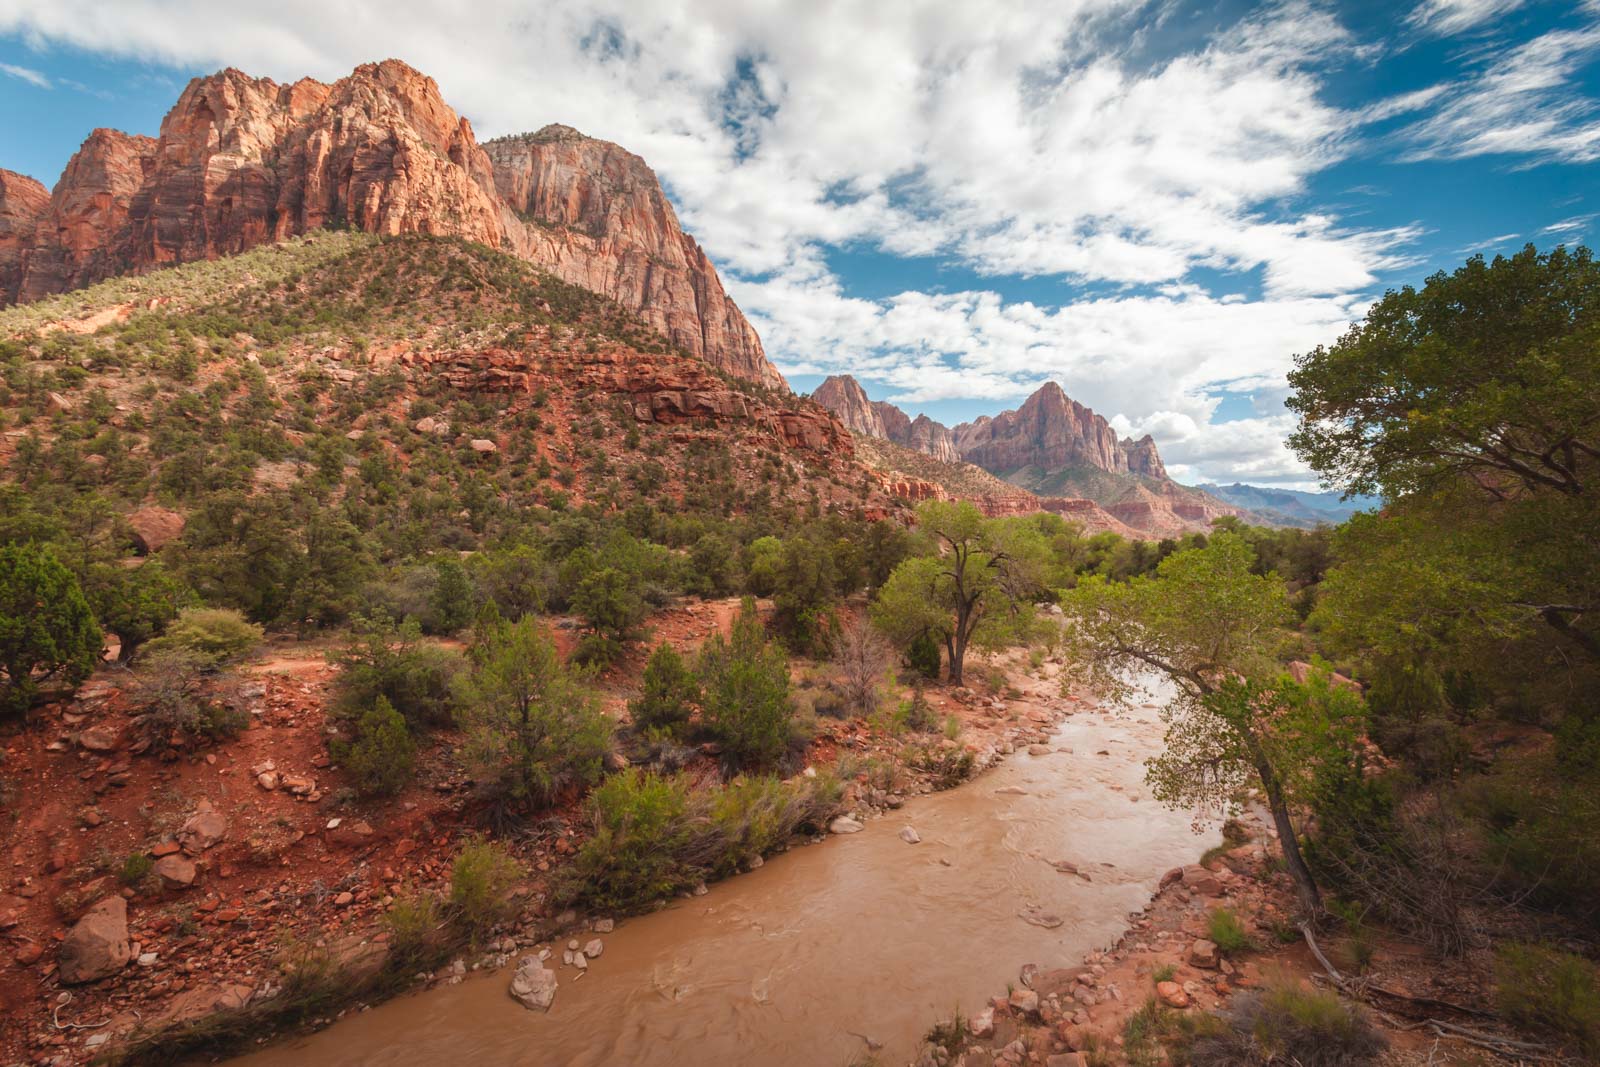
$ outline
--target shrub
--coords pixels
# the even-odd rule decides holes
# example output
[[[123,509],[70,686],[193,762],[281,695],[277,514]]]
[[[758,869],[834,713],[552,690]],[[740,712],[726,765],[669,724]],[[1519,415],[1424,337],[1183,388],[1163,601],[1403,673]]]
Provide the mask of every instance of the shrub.
[[[834,644],[833,664],[841,673],[844,701],[853,714],[868,718],[878,710],[880,690],[889,668],[891,651],[889,644],[864,618],[858,618],[842,628]]]
[[[450,634],[459,631],[471,621],[475,613],[474,591],[465,569],[458,559],[446,557],[434,563],[435,584],[430,598],[429,628],[433,633]]]
[[[938,642],[931,633],[924,631],[913,638],[907,650],[907,660],[912,669],[924,677],[933,680],[938,678],[941,662],[941,654]]]
[[[914,686],[911,700],[902,702],[899,717],[907,729],[917,733],[932,733],[941,729],[943,725],[939,717],[927,700],[920,683]]]
[[[420,891],[406,891],[397,896],[383,917],[383,924],[389,935],[389,947],[393,966],[406,972],[431,969],[437,962],[445,946],[445,940],[441,935],[443,916],[439,898],[432,893]]]
[[[1224,906],[1211,910],[1208,919],[1208,937],[1222,952],[1241,952],[1253,947],[1253,940],[1233,910]]]
[[[1240,995],[1222,1033],[1199,1037],[1190,1048],[1190,1063],[1197,1067],[1242,1067],[1291,1063],[1307,1067],[1353,1067],[1377,1062],[1385,1047],[1384,1039],[1360,1010],[1345,1004],[1336,994],[1287,984],[1269,987],[1257,995]]]
[[[464,755],[482,789],[495,805],[548,804],[565,790],[589,786],[600,780],[611,739],[611,721],[601,712],[597,696],[585,685],[582,677],[562,664],[550,634],[529,617],[514,623],[492,620],[471,653],[472,668],[460,684],[462,707],[460,713],[468,734]]]
[[[699,656],[699,674],[704,687],[705,717],[709,729],[722,744],[729,761],[735,765],[759,768],[775,766],[790,744],[792,710],[789,697],[788,663],[782,653],[766,640],[753,600],[747,598],[727,640],[715,633],[704,643]]]
[[[59,676],[72,685],[89,676],[102,650],[102,634],[76,577],[56,557],[52,549],[31,544],[0,545],[0,673],[4,673],[0,691],[0,711],[24,712],[30,704],[40,682]]]
[[[508,917],[514,907],[510,892],[522,871],[515,859],[499,845],[485,840],[473,840],[463,847],[453,863],[449,905],[452,919],[468,937],[477,940],[494,925]]]
[[[686,817],[689,784],[683,776],[663,777],[650,772],[634,770],[612,776],[594,792],[588,804],[595,832],[579,851],[572,871],[584,900],[597,908],[624,912],[637,911],[698,882],[697,873],[679,858],[690,832]]]
[[[197,653],[209,667],[214,668],[238,659],[253,649],[261,640],[263,632],[259,625],[247,621],[241,613],[232,609],[208,608],[192,608],[182,611],[163,636],[150,641],[146,647],[146,655],[169,649],[184,650]]]
[[[971,777],[975,766],[975,755],[966,748],[948,744],[910,747],[905,758],[910,766],[929,775],[936,790],[950,789]]]
[[[123,885],[131,887],[138,886],[153,872],[154,860],[143,851],[128,854],[117,872],[118,879]]]
[[[1583,958],[1551,947],[1510,942],[1497,948],[1495,966],[1497,1007],[1505,1018],[1532,1033],[1556,1035],[1587,1058],[1600,1058],[1600,985],[1593,965]]]
[[[698,682],[680,655],[664,641],[652,653],[644,669],[641,696],[629,705],[632,721],[639,730],[660,730],[675,738],[685,736],[694,705],[702,698]]]
[[[355,720],[353,739],[335,738],[330,746],[332,757],[355,777],[358,791],[364,795],[392,795],[397,793],[411,780],[415,757],[415,745],[405,720],[384,697],[379,696],[373,706]]]
[[[411,619],[397,626],[383,615],[371,620],[357,619],[351,644],[330,658],[341,670],[336,683],[339,709],[347,716],[359,715],[382,698],[400,714],[413,731],[449,724],[455,705],[455,682],[464,667],[461,657],[452,651],[423,643],[419,625]]]
[[[132,698],[140,712],[139,731],[153,742],[163,746],[206,739],[213,740],[234,736],[248,725],[249,713],[232,709],[206,696],[205,674],[214,662],[208,655],[194,650],[179,648],[152,648],[141,659],[138,671],[133,675]]]

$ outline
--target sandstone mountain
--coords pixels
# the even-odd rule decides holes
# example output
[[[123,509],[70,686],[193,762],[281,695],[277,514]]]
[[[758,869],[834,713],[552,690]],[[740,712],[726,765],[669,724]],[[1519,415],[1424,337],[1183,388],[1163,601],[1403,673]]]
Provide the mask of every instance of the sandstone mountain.
[[[961,462],[952,431],[921,413],[913,420],[894,404],[884,401],[870,401],[859,383],[851,375],[835,375],[825,379],[812,395],[813,399],[834,413],[854,433],[886,440],[950,463]]]
[[[683,350],[732,375],[778,390],[787,388],[699,245],[684,233],[652,170],[635,154],[560,126],[479,146],[469,122],[445,104],[434,81],[396,59],[362,66],[331,85],[305,78],[287,86],[230,69],[191,81],[153,139],[107,130],[94,130],[51,191],[26,176],[0,170],[0,305],[29,302],[121,274],[237,253],[331,226],[387,235],[414,233],[465,238],[517,255],[568,281],[615,300]]]
[[[1250,515],[1243,509],[1170,479],[1152,437],[1120,438],[1104,418],[1068,397],[1059,385],[1047,382],[1017,409],[948,428],[921,415],[914,421],[892,403],[870,400],[854,377],[841,375],[826,379],[812,397],[835,414],[854,434],[890,441],[906,450],[927,454],[939,463],[915,463],[903,452],[887,457],[881,449],[861,448],[864,460],[886,464],[885,475],[909,497],[932,491],[917,489],[920,481],[941,487],[939,491],[972,499],[990,513],[1048,510],[1069,516],[1091,531],[1109,530],[1131,536],[1163,537],[1206,527],[1222,515]],[[988,472],[990,484],[979,484],[960,468]],[[1010,492],[995,490],[996,484],[1014,487]]]

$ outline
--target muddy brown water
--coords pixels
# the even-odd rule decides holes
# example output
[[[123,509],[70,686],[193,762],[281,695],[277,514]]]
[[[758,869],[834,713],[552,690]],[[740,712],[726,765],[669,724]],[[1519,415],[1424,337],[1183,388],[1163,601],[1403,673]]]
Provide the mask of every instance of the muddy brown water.
[[[549,1014],[527,1011],[507,996],[510,968],[409,996],[348,1016],[328,1029],[235,1061],[235,1067],[373,1067],[423,1064],[582,1065],[843,1065],[866,1050],[864,1036],[883,1044],[880,1061],[908,1063],[929,1025],[959,1006],[970,1013],[1015,981],[1021,963],[1064,967],[1114,940],[1155,888],[1161,874],[1219,840],[1214,828],[1197,836],[1189,813],[1169,811],[1148,797],[1141,766],[1161,737],[1156,711],[1146,707],[1115,715],[1081,709],[1055,732],[1049,755],[1021,753],[959,789],[915,800],[857,833],[789,851],[750,873],[712,886],[708,894],[620,924],[586,975],[559,966],[560,989]],[[1062,924],[1047,930],[1020,917],[1030,907],[1055,914]],[[898,834],[908,824],[919,832],[921,844],[906,844]],[[1062,873],[1054,861],[1073,863],[1082,874]]]

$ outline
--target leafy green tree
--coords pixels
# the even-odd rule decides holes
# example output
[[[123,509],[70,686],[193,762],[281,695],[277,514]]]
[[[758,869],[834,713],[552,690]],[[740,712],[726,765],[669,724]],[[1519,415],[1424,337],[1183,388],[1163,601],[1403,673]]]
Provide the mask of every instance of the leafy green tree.
[[[771,596],[777,585],[778,573],[783,557],[783,541],[771,535],[758,538],[747,547],[745,564],[746,588],[752,594],[760,597]]]
[[[477,781],[493,801],[505,805],[547,805],[568,789],[587,787],[600,780],[611,741],[611,721],[602,713],[597,695],[561,661],[552,636],[529,616],[515,622],[502,622],[490,628],[471,652],[471,669],[461,680],[459,717],[468,735],[464,753]]]
[[[737,588],[739,576],[737,570],[739,555],[736,544],[729,538],[716,532],[708,532],[699,537],[690,548],[689,557],[690,565],[685,578],[685,592],[708,597],[724,596]]]
[[[661,730],[680,738],[684,735],[695,706],[702,698],[700,687],[692,671],[670,644],[662,641],[652,653],[643,672],[642,691],[637,700],[630,702],[630,715],[635,726],[645,730]]]
[[[723,746],[729,760],[739,766],[761,769],[774,767],[788,749],[792,730],[792,706],[790,702],[788,664],[783,652],[768,641],[753,600],[747,597],[727,639],[717,632],[705,641],[699,654],[698,671],[704,691],[705,723]]]
[[[468,563],[482,598],[494,601],[503,616],[514,618],[543,612],[547,605],[549,588],[554,578],[553,570],[537,547],[527,544],[519,544],[508,549],[476,553]]]
[[[401,791],[411,779],[415,760],[415,745],[405,720],[384,697],[380,697],[354,720],[352,739],[335,738],[330,745],[332,757],[355,777],[358,791],[365,795],[393,795]]]
[[[434,562],[435,585],[430,600],[430,620],[437,632],[444,634],[456,633],[470,623],[475,614],[474,591],[466,571],[458,559],[446,557]]]
[[[410,618],[399,624],[382,615],[372,619],[355,619],[350,644],[328,657],[340,670],[336,683],[340,713],[348,717],[359,716],[382,700],[400,714],[412,731],[449,725],[456,703],[456,681],[465,666],[459,653],[424,642],[418,622]]]
[[[0,546],[0,668],[4,673],[4,687],[0,689],[0,710],[21,711],[27,708],[41,683],[61,679],[73,686],[91,674],[102,648],[102,634],[77,579],[57,558],[52,548],[28,544]]]
[[[649,609],[644,600],[638,575],[615,567],[603,566],[587,573],[579,582],[572,599],[572,607],[595,632],[614,645],[619,647],[635,639]]]
[[[112,564],[96,564],[90,568],[87,591],[95,616],[103,628],[117,635],[120,641],[119,660],[126,662],[149,640],[160,635],[182,610],[195,604],[194,593],[158,560],[147,560],[140,566],[130,569]]]
[[[1559,249],[1541,256],[1531,244],[1512,257],[1473,258],[1452,274],[1435,273],[1420,291],[1408,286],[1387,294],[1338,342],[1301,355],[1288,379],[1295,391],[1287,404],[1303,419],[1290,444],[1325,478],[1352,491],[1398,496],[1472,478],[1488,492],[1503,495],[1516,485],[1576,495],[1589,488],[1585,469],[1600,453],[1600,268],[1587,249]]]
[[[894,639],[906,645],[924,633],[944,642],[950,683],[962,685],[964,660],[969,647],[1002,647],[1026,635],[1032,616],[1032,600],[1040,591],[1047,564],[1046,547],[1037,527],[1024,522],[987,518],[969,503],[928,502],[918,508],[918,525],[939,545],[939,554],[909,559],[897,566],[872,609],[873,620]]]
[[[830,609],[838,593],[839,575],[829,547],[810,536],[798,535],[785,540],[776,572],[773,590],[775,629],[799,651],[809,653],[817,651],[828,640]]]
[[[1291,615],[1285,585],[1279,577],[1252,574],[1253,553],[1239,536],[1225,531],[1212,538],[1206,548],[1179,552],[1165,559],[1153,574],[1119,583],[1092,577],[1062,596],[1068,666],[1063,684],[1087,684],[1114,699],[1126,701],[1139,691],[1131,672],[1153,670],[1167,677],[1177,691],[1162,713],[1166,726],[1165,753],[1148,763],[1148,777],[1156,796],[1172,806],[1228,810],[1244,785],[1253,780],[1261,787],[1277,828],[1286,863],[1307,913],[1321,914],[1320,892],[1299,848],[1289,809],[1292,781],[1304,761],[1299,746],[1336,745],[1350,712],[1339,698],[1340,727],[1316,721],[1311,702],[1280,683],[1278,659]]]

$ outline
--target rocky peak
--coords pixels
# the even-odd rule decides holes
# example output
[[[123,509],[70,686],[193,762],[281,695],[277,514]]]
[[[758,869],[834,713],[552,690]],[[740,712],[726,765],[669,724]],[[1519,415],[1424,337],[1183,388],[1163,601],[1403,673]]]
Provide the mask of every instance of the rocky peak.
[[[894,404],[884,401],[870,401],[859,383],[851,375],[835,375],[826,379],[813,394],[813,399],[836,415],[852,432],[880,438],[925,453],[945,462],[960,462],[950,429],[920,413],[914,420]]]
[[[286,86],[230,68],[189,82],[153,140],[101,129],[90,136],[45,201],[39,183],[13,175],[0,182],[0,304],[32,300],[119,274],[235,253],[333,224],[390,235],[412,232],[461,237],[521,255],[560,277],[618,301],[693,355],[731,374],[786,390],[782,377],[766,359],[756,332],[729,298],[703,250],[684,233],[654,174],[639,157],[562,125],[547,126],[532,135],[478,145],[470,123],[450,109],[434,80],[397,59],[363,65],[331,85],[305,78]]]
[[[1015,411],[1007,411],[991,419],[982,418],[955,428],[956,446],[963,459],[998,473],[1010,473],[1026,468],[1057,470],[1067,468],[1091,468],[1114,473],[1139,473],[1163,480],[1166,476],[1153,440],[1147,436],[1138,442],[1122,441],[1104,418],[1067,396],[1059,384],[1047,381]]]

